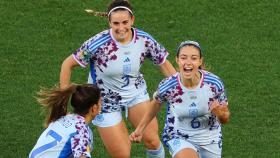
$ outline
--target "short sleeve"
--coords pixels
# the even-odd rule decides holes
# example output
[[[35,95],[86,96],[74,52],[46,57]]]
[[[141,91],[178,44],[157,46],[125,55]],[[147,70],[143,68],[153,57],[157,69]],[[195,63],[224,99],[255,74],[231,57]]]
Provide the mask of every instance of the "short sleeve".
[[[214,98],[218,100],[220,104],[226,105],[228,104],[224,104],[228,102],[228,101],[225,90],[223,89],[224,90],[220,92],[216,95],[217,96]]]
[[[217,99],[220,104],[226,105],[228,104],[224,104],[228,102],[228,101],[225,89],[224,84],[220,78],[219,81],[216,87],[216,91],[215,94],[216,92],[214,99]]]
[[[177,78],[179,74],[177,73],[169,77],[164,79],[160,82],[156,92],[154,94],[154,99],[155,99],[161,103],[166,102],[171,103],[169,104],[177,103],[181,103],[182,101],[181,97],[183,93],[182,89],[179,84]]]
[[[159,94],[158,90],[156,91],[155,91],[153,95],[153,99],[157,100],[158,102],[162,103],[166,100]]]
[[[91,59],[93,53],[90,51],[89,50],[89,44],[91,40],[87,40],[89,41],[84,42],[81,47],[76,50],[72,55],[74,59],[78,62],[80,66],[85,67],[90,63],[90,59]]]
[[[159,65],[165,62],[166,58],[167,58],[168,54],[167,50],[152,37],[151,35],[147,34],[146,38],[145,45],[147,48],[146,57],[150,58],[152,60],[154,64]]]
[[[101,32],[92,37],[82,44],[82,46],[76,50],[73,54],[74,59],[83,67],[86,67],[90,62],[94,62],[95,58],[98,53],[97,53],[100,48],[101,47],[109,41],[111,40],[110,33],[109,35],[109,30],[105,30]]]
[[[76,133],[71,139],[71,145],[72,151],[74,158],[78,158],[81,156],[91,157],[90,153],[91,151],[91,133],[90,129],[86,126],[84,122],[80,122],[76,124],[76,129],[77,129]]]
[[[162,103],[168,100],[164,97],[168,95],[165,95],[165,90],[164,92],[160,90],[162,89],[161,88],[163,85],[165,80],[163,81],[161,81],[157,89],[154,93],[153,95],[153,99],[157,100],[158,102]]]

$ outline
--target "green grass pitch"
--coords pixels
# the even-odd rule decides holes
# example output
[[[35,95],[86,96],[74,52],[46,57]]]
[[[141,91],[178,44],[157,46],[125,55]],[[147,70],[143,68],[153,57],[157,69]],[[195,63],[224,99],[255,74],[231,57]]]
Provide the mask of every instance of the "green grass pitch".
[[[170,54],[168,59],[175,65],[174,59],[176,47],[181,41],[189,39],[199,41],[204,51],[206,64],[210,70],[222,78],[226,87],[231,114],[230,122],[223,126],[223,158],[280,158],[280,123],[279,119],[280,105],[279,95],[280,91],[280,28],[280,1],[276,0],[265,1],[261,0],[196,0],[192,1],[186,0],[167,1],[155,0],[131,0],[135,13],[136,19],[135,26],[153,35],[156,40],[166,47]],[[110,0],[40,0],[36,1],[26,0],[0,0],[0,107],[1,111],[0,118],[0,157],[27,157],[39,136],[43,130],[44,114],[34,98],[35,92],[39,90],[40,86],[49,87],[59,82],[60,66],[63,60],[82,44],[85,40],[108,27],[108,23],[106,18],[91,16],[85,13],[84,9],[95,9],[99,11],[105,11]],[[151,62],[146,61],[142,68],[150,94],[154,91],[159,82],[163,77],[157,69]],[[95,136],[93,157],[109,157],[95,129]],[[72,81],[76,83],[85,83],[89,69],[76,68],[73,73]],[[133,144],[131,154],[133,158],[145,158],[145,150],[142,144]],[[158,116],[161,131],[164,123],[165,107]],[[128,124],[131,133],[132,127]]]

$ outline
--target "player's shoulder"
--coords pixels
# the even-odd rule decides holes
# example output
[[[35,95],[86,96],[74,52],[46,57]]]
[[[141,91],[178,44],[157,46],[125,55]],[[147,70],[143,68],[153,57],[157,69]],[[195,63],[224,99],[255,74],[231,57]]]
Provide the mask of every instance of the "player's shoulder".
[[[224,89],[224,85],[223,82],[220,77],[219,77],[213,73],[208,71],[202,70],[201,71],[203,74],[203,83],[206,84],[210,84],[215,86],[219,91]]]
[[[160,82],[158,87],[159,93],[162,93],[169,89],[176,87],[179,83],[178,81],[179,75],[178,71],[177,73],[176,73],[173,75],[164,79]]]
[[[110,39],[110,32],[109,30],[105,30],[91,37],[87,40],[87,43],[93,43],[97,44],[95,43],[101,43],[99,42],[105,41]]]
[[[150,39],[154,41],[156,40],[152,37],[153,36],[148,33],[140,29],[136,28],[134,28],[135,32],[137,37],[140,37]]]
[[[85,48],[88,49],[90,51],[94,51],[96,50],[103,45],[111,40],[110,32],[109,30],[105,30],[91,37],[87,40],[84,43],[82,47],[84,50]]]

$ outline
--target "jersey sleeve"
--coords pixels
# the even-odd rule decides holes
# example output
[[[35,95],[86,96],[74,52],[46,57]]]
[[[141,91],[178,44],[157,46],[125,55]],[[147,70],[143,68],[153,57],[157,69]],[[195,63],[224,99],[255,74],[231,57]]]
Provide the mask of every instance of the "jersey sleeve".
[[[81,156],[91,157],[90,153],[91,151],[91,132],[89,128],[87,128],[86,124],[82,121],[76,124],[76,130],[77,130],[75,135],[71,138],[71,145],[72,151],[74,158],[78,158]]]
[[[165,62],[166,58],[167,58],[168,54],[167,50],[152,37],[151,35],[147,34],[147,42],[146,40],[145,45],[147,48],[147,52],[146,57],[150,58],[153,62],[154,64],[159,65]]]
[[[228,100],[227,97],[225,89],[224,84],[220,78],[219,80],[219,84],[216,84],[220,86],[216,86],[215,96],[214,99],[217,99],[219,103],[223,105],[227,105]]]
[[[216,99],[218,100],[220,104],[227,105],[228,100],[226,94],[225,90],[223,89],[224,90],[218,93],[217,94],[215,98]]]
[[[78,62],[80,66],[85,67],[90,63],[90,60],[92,56],[94,53],[89,50],[89,45],[93,39],[92,38],[83,43],[81,47],[76,50],[72,55],[77,62]]]
[[[153,99],[157,100],[158,102],[162,103],[168,100],[166,98],[165,96],[167,96],[166,93],[168,91],[162,91],[162,88],[165,84],[166,79],[165,79],[163,80],[162,80],[158,86],[157,90],[155,91],[153,95]]]
[[[181,95],[183,94],[182,88],[180,86],[177,79],[179,74],[177,73],[169,77],[162,80],[159,85],[157,90],[154,95],[154,99],[155,99],[161,103],[166,102],[171,103],[169,104],[177,103],[181,103],[182,101]]]

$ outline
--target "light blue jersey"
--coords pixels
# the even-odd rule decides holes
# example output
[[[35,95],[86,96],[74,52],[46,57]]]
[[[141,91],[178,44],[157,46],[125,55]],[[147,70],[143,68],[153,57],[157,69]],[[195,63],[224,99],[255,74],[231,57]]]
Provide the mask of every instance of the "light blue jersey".
[[[140,71],[140,69],[146,57],[153,61],[153,63],[158,65],[164,63],[168,54],[165,48],[163,47],[147,33],[133,27],[133,38],[131,42],[125,45],[121,44],[115,40],[112,34],[112,30],[106,30],[89,39],[73,54],[74,59],[83,67],[90,64],[91,69],[91,73],[90,77],[93,83],[96,83],[101,90],[102,102],[102,112],[105,113],[120,111],[126,105],[129,100],[138,96],[146,90],[146,83]]]
[[[70,114],[71,115],[64,116],[56,121],[49,124],[48,128],[42,133],[33,149],[32,150],[29,155],[29,158],[53,158],[57,157],[62,158],[72,157],[77,158],[83,155],[87,157],[91,157],[90,152],[92,148],[93,138],[91,129],[87,126],[83,117],[78,115]]]
[[[165,126],[163,136],[163,140],[165,143],[170,140],[175,138],[184,139],[197,145],[219,144],[220,148],[221,146],[222,137],[221,132],[221,125],[215,115],[212,114],[210,110],[210,105],[213,99],[217,99],[221,103],[227,102],[227,98],[225,94],[224,86],[222,82],[218,77],[211,73],[206,71],[201,70],[200,73],[202,74],[201,79],[199,84],[196,88],[192,89],[188,89],[184,86],[182,84],[180,80],[180,74],[178,73],[164,80],[160,83],[154,98],[161,102],[167,102],[168,109],[167,113]]]

